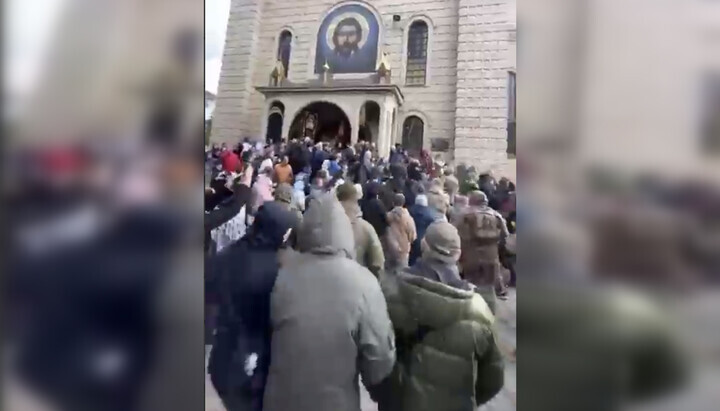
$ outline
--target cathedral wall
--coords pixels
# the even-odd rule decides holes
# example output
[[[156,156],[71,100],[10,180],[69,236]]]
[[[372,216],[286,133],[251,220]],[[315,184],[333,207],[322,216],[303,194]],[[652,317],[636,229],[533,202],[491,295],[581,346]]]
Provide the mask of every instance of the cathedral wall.
[[[459,0],[457,99],[455,118],[455,161],[475,165],[480,171],[493,170],[496,174],[514,176],[515,163],[514,159],[509,159],[507,153],[508,85],[509,71],[515,71],[516,63],[516,0]]]
[[[445,138],[451,140],[450,151],[444,155],[487,168],[510,167],[506,153],[507,91],[507,72],[515,68],[515,0],[376,0],[363,3],[380,16],[379,51],[387,53],[392,70],[392,82],[400,86],[406,100],[398,112],[395,124],[394,142],[400,142],[404,119],[411,114],[422,118],[425,124],[423,147],[429,149],[433,138]],[[232,5],[213,128],[213,140],[234,141],[241,137],[264,138],[265,132],[262,128],[268,108],[263,95],[254,90],[255,86],[267,85],[277,54],[279,36],[283,30],[289,30],[293,36],[288,78],[292,82],[301,83],[317,78],[314,71],[317,34],[323,19],[333,7],[342,3],[334,0],[233,0]],[[415,19],[423,19],[429,26],[427,79],[425,86],[406,86],[404,79],[408,28]],[[400,22],[393,21],[393,15],[400,15]],[[360,113],[345,113],[350,117]]]

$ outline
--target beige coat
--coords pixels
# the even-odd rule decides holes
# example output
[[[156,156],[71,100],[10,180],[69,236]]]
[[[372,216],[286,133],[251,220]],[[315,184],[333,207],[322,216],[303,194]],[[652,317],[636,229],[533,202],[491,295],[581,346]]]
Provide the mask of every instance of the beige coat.
[[[415,224],[407,209],[400,207],[394,207],[387,215],[387,219],[389,224],[389,228],[387,234],[388,254],[387,258],[396,262],[403,262],[407,263],[409,256],[411,245],[417,237],[417,233]]]

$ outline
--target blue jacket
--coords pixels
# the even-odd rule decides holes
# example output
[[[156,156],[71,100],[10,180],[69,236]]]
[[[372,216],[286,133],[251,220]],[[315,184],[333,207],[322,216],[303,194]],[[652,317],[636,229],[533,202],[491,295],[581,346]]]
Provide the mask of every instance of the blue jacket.
[[[411,267],[422,254],[420,244],[429,226],[434,222],[443,218],[443,216],[433,209],[429,207],[415,204],[409,208],[409,212],[415,223],[417,232],[417,238],[412,244],[409,259],[409,264]]]
[[[330,176],[335,176],[337,172],[341,171],[342,169],[337,160],[331,160],[328,169]]]

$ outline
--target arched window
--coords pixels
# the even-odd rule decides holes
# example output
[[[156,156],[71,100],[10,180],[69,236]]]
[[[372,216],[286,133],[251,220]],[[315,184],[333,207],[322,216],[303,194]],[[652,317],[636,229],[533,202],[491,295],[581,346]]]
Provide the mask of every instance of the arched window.
[[[402,141],[402,145],[413,158],[418,158],[423,147],[424,127],[424,123],[422,119],[416,116],[410,116],[405,119],[403,124]]]
[[[426,81],[427,53],[428,45],[428,25],[423,21],[415,21],[410,26],[408,36],[407,52],[406,81],[406,85],[424,85]]]
[[[285,29],[281,34],[279,38],[277,55],[277,59],[281,61],[284,67],[285,71],[285,76],[287,79],[289,72],[289,67],[290,57],[292,45],[292,33]]]

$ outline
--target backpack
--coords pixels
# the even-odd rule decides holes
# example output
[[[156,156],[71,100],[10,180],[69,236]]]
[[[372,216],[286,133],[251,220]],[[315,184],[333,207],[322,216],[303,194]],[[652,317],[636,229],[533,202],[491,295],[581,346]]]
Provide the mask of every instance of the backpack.
[[[499,227],[499,222],[497,216],[491,212],[483,211],[478,212],[471,212],[465,215],[464,219],[469,231],[473,238],[482,240],[495,241],[499,240],[501,236],[501,230]]]

